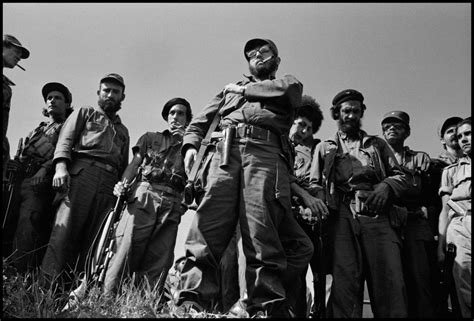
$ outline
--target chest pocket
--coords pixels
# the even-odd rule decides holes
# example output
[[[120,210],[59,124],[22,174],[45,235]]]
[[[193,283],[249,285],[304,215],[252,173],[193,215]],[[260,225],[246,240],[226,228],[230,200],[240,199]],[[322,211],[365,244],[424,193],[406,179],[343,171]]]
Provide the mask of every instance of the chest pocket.
[[[349,154],[349,153],[340,154],[336,155],[337,165],[337,180],[340,182],[347,182],[357,188],[368,184],[369,186],[380,182],[382,178],[382,171],[380,167],[383,164],[380,164],[378,156],[373,146],[366,148],[361,148],[354,152]]]
[[[82,148],[90,150],[95,149],[111,152],[114,133],[112,128],[109,124],[105,116],[97,112],[93,112],[88,118],[85,124],[85,130],[82,131],[81,142]]]

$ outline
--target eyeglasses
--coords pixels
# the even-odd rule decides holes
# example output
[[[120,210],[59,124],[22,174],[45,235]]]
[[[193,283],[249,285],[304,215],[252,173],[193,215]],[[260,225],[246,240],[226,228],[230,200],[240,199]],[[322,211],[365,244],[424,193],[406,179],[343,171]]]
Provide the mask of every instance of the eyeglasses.
[[[260,49],[255,49],[247,52],[247,57],[250,59],[252,59],[256,57],[257,55],[257,53],[259,53],[263,56],[264,56],[270,53],[271,54],[272,52],[270,48],[266,45],[259,48]]]
[[[401,130],[405,128],[406,127],[402,124],[394,123],[385,123],[387,124],[383,124],[382,127],[383,131],[386,131],[393,127],[396,131]]]

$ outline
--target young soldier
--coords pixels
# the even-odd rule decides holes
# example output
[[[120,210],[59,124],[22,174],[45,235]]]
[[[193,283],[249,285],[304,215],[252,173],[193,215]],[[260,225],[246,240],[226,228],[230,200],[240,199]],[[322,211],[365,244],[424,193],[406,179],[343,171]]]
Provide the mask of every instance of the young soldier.
[[[452,164],[457,163],[462,154],[456,135],[456,126],[463,119],[457,116],[453,116],[448,118],[439,126],[438,133],[444,151],[436,158],[432,158],[429,171],[431,185],[428,186],[429,192],[427,196],[429,200],[428,213],[428,219],[432,232],[437,240],[438,235],[439,215],[442,208],[441,198],[438,194],[441,181],[441,176],[444,168]],[[450,248],[448,252],[448,259],[444,261],[444,264],[440,265],[433,280],[434,288],[437,289],[433,292],[436,302],[436,315],[447,317],[461,317],[459,304],[456,293],[452,274],[453,256]]]
[[[407,209],[407,222],[403,230],[402,262],[408,298],[408,318],[435,318],[435,306],[433,294],[432,280],[436,272],[436,242],[427,219],[428,218],[427,205],[428,200],[426,196],[429,173],[430,159],[427,153],[412,150],[404,144],[406,139],[410,136],[410,118],[408,114],[402,111],[391,111],[384,115],[381,124],[384,137],[392,149],[397,160],[400,165],[411,172],[413,176],[413,185],[421,188],[412,190],[416,192],[405,196],[399,204]]]
[[[53,178],[53,186],[64,196],[59,205],[49,242],[41,267],[43,272],[43,286],[47,286],[62,272],[81,272],[88,251],[103,219],[109,209],[114,206],[115,198],[112,190],[128,163],[129,147],[129,135],[128,130],[122,123],[117,113],[125,96],[124,92],[125,88],[123,78],[117,74],[109,74],[100,79],[98,92],[98,107],[85,106],[73,112],[66,120],[60,133],[54,155],[55,174]]]
[[[455,258],[452,272],[454,277],[456,291],[459,302],[461,314],[463,318],[472,318],[471,286],[471,215],[472,211],[471,180],[471,116],[459,122],[457,126],[457,138],[464,155],[458,162],[445,168],[443,172],[439,193],[442,199],[442,209],[439,220],[438,260],[441,264],[445,260],[446,250],[450,244],[453,244],[455,249]]]
[[[52,178],[54,173],[52,160],[59,133],[65,120],[72,111],[72,96],[68,88],[61,83],[51,82],[43,86],[42,93],[46,105],[42,111],[44,116],[48,117],[48,122],[43,122],[26,137],[18,163],[14,161],[18,171],[21,186],[17,200],[12,213],[18,211],[18,223],[14,238],[12,261],[18,271],[24,272],[40,264],[44,252],[42,248],[48,241],[53,219],[51,213],[54,194],[52,187]]]
[[[383,139],[369,135],[361,129],[361,120],[366,109],[363,95],[356,90],[346,89],[337,94],[332,101],[331,114],[338,124],[338,130],[334,138],[322,142],[317,145],[312,162],[310,180],[310,187],[316,197],[325,199],[334,219],[333,260],[332,264],[333,280],[328,306],[328,317],[361,318],[362,314],[364,280],[367,282],[374,317],[407,317],[406,293],[401,264],[401,240],[395,228],[402,224],[395,222],[396,213],[392,213],[391,201],[395,198],[400,198],[410,188],[409,179],[395,160],[389,146]]]
[[[310,264],[313,276],[313,286],[315,297],[315,307],[324,307],[325,299],[320,290],[324,285],[326,270],[327,266],[326,262],[329,262],[329,252],[325,251],[323,260],[322,246],[328,247],[326,237],[323,243],[323,234],[327,233],[318,227],[322,222],[321,220],[327,216],[328,210],[323,201],[310,194],[309,189],[309,178],[314,148],[321,141],[314,138],[314,134],[318,131],[321,125],[323,117],[319,104],[310,96],[304,95],[302,99],[302,106],[296,110],[296,117],[290,130],[289,136],[290,140],[294,146],[296,154],[294,168],[295,181],[291,183],[292,197],[294,202],[293,213],[301,226],[313,243],[314,249],[314,253],[311,259]],[[312,307],[306,305],[306,281],[307,267],[300,276],[302,285],[296,303],[295,312],[297,317],[308,317],[307,310]],[[324,230],[327,227],[325,223]]]
[[[290,154],[288,135],[293,120],[294,109],[301,105],[302,84],[293,76],[287,75],[282,78],[274,78],[280,62],[276,46],[270,39],[252,39],[244,46],[244,54],[247,59],[251,76],[240,82],[226,85],[222,93],[216,96],[191,123],[185,133],[182,149],[186,171],[190,171],[200,145],[220,106],[220,129],[225,132],[216,132],[217,149],[205,166],[204,193],[186,241],[186,260],[182,275],[182,288],[178,304],[197,303],[210,311],[215,304],[219,289],[217,267],[239,221],[244,251],[247,263],[246,278],[248,295],[247,310],[250,315],[265,314],[272,316],[289,316],[289,310],[282,275],[289,268],[296,270],[305,268],[313,251],[312,244],[291,215],[289,173],[292,163],[288,158]],[[278,234],[282,224],[298,247],[299,252],[293,252],[294,256],[288,260]]]
[[[192,118],[191,106],[188,101],[183,98],[173,98],[164,105],[162,112],[163,118],[167,121],[169,128],[162,132],[148,132],[141,136],[136,145],[132,148],[133,159],[124,172],[122,179],[132,183],[127,205],[116,230],[116,249],[106,273],[104,284],[104,291],[107,296],[114,292],[123,276],[135,273],[137,283],[142,282],[144,278],[148,279],[150,285],[161,293],[169,270],[173,264],[174,256],[174,251],[179,223],[187,208],[182,204],[183,192],[186,180],[181,150],[183,133]],[[114,188],[114,194],[118,197],[124,194],[129,185],[119,181]]]

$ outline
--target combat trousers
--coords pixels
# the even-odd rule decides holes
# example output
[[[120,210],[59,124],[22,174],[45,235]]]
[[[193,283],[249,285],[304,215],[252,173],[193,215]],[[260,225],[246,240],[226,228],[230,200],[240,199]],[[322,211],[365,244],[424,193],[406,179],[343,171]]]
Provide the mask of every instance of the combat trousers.
[[[447,230],[447,243],[454,243],[456,246],[456,254],[453,266],[453,275],[458,299],[461,312],[463,318],[472,318],[472,309],[471,292],[472,288],[471,253],[471,215],[459,216],[452,218]]]
[[[394,230],[390,225],[387,215],[383,214],[376,218],[364,217],[354,218],[347,204],[343,202],[335,220],[334,233],[334,241],[333,280],[330,298],[328,304],[328,311],[329,317],[340,318],[362,318],[364,283],[366,279],[373,313],[375,318],[392,317],[402,318],[407,317],[407,301],[405,285],[402,271],[401,254],[401,240]]]
[[[55,220],[50,238],[48,247],[44,256],[41,268],[47,285],[50,281],[64,271],[68,274],[66,279],[76,276],[84,270],[85,258],[94,238],[97,233],[101,223],[106,215],[114,206],[116,198],[113,194],[113,188],[118,180],[117,174],[78,160],[73,162],[69,172],[71,177],[69,190],[66,196],[62,199],[56,212]]]
[[[220,275],[220,311],[226,313],[239,299],[243,298],[243,292],[245,289],[245,275],[241,275],[242,267],[245,271],[245,262],[243,267],[240,266],[241,258],[243,254],[241,247],[239,247],[239,243],[241,243],[240,230],[239,223],[234,235],[225,250],[219,265]],[[243,285],[242,283],[240,277],[243,276]],[[242,289],[241,283],[243,287]]]
[[[296,314],[298,314],[297,310],[300,303],[298,297],[299,293],[304,292],[303,300],[306,300],[306,282],[305,280],[308,264],[313,256],[313,246],[309,237],[305,236],[305,231],[301,228],[290,212],[285,217],[280,225],[279,233],[280,237],[287,261],[287,268],[283,274],[282,279],[284,287],[286,292],[287,302],[293,309]],[[240,234],[240,229],[235,237],[233,237],[221,261],[221,288],[223,299],[227,304],[223,304],[224,311],[228,310],[239,298],[239,288],[240,290],[240,299],[244,298],[247,292],[245,278],[246,261],[242,246]],[[304,279],[294,278],[297,274],[304,275]],[[229,302],[232,305],[228,306]]]
[[[433,288],[434,280],[436,276],[437,263],[436,252],[437,245],[430,228],[429,223],[426,219],[419,217],[412,217],[408,217],[407,225],[404,230],[404,238],[402,252],[402,262],[404,269],[405,282],[407,290],[408,306],[408,317],[419,318],[431,318],[435,317],[435,305],[433,293],[435,289]]]
[[[258,311],[265,310],[270,315],[276,314],[284,308],[286,294],[282,282],[282,276],[287,267],[287,262],[278,232],[285,213],[291,211],[288,166],[280,155],[282,149],[274,143],[246,138],[233,140],[229,163],[225,168],[220,168],[221,156],[219,144],[209,163],[209,168],[203,171],[208,174],[203,176],[204,195],[198,207],[185,244],[186,258],[181,279],[180,303],[187,300],[196,301],[209,310],[213,308],[219,295],[219,280],[218,265],[229,242],[233,236],[238,220],[240,223],[243,247],[247,262],[246,277],[248,296],[248,311],[251,315]]]
[[[20,191],[19,216],[17,227],[13,241],[13,248],[12,261],[14,265],[19,272],[24,272],[38,266],[41,262],[51,231],[53,221],[52,210],[53,193],[50,180],[44,182],[38,189],[38,193],[35,192],[31,184],[31,178],[25,178],[22,182]]]
[[[104,285],[104,294],[109,295],[114,293],[121,283],[124,277],[130,276],[135,273],[137,285],[147,279],[151,287],[161,293],[169,270],[174,262],[174,251],[179,224],[186,209],[181,203],[181,199],[172,194],[157,189],[147,182],[139,182],[133,194],[133,199],[128,203],[118,224],[115,235],[116,239],[116,247],[105,276]]]

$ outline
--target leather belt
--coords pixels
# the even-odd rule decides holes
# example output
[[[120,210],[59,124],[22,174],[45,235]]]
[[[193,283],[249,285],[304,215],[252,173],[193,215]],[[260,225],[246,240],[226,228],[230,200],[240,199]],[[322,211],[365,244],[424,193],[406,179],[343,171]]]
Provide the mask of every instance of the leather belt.
[[[182,193],[180,193],[174,189],[168,186],[161,184],[148,182],[152,188],[156,191],[158,191],[169,194],[176,198],[180,199],[183,197]]]
[[[271,131],[266,129],[251,125],[239,123],[236,128],[236,138],[249,138],[261,140],[278,144],[280,144],[280,136],[279,136]]]
[[[109,164],[99,161],[95,159],[83,157],[81,157],[76,159],[76,161],[77,161],[89,164],[91,166],[95,166],[105,170],[108,172],[118,175],[118,170],[113,166]]]
[[[266,141],[269,142],[280,145],[281,141],[280,136],[276,134],[269,130],[252,125],[241,123],[234,127],[236,128],[234,138],[248,138]],[[224,131],[219,132],[215,132],[211,134],[211,139],[220,139],[225,137]]]

